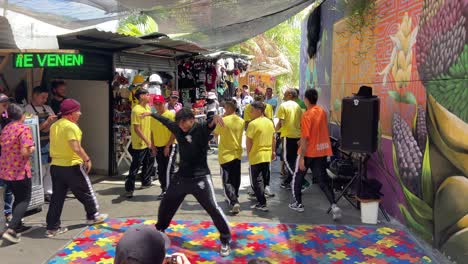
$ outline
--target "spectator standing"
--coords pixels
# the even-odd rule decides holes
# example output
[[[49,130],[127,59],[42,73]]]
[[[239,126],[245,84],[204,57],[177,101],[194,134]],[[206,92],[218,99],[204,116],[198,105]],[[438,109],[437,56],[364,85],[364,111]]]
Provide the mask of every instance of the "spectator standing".
[[[0,186],[2,186],[4,190],[3,194],[1,198],[4,202],[2,207],[3,209],[4,216],[7,223],[12,219],[13,196],[13,194],[10,188],[6,185],[4,181],[0,178]],[[0,132],[1,132],[8,122],[7,116],[8,116],[6,111],[9,105],[13,100],[13,99],[9,97],[2,93],[0,93]],[[1,155],[1,143],[0,145],[0,157]]]
[[[179,101],[179,92],[177,91],[172,91],[171,93],[167,107],[167,109],[176,113],[182,109],[183,107],[183,106]]]
[[[52,159],[51,164],[51,171],[53,191],[46,220],[47,226],[46,237],[53,237],[68,231],[67,227],[62,227],[60,220],[67,192],[70,190],[74,195],[84,206],[86,213],[87,224],[91,225],[103,222],[109,216],[99,213],[99,206],[88,175],[92,167],[91,159],[81,145],[82,136],[82,132],[78,125],[78,122],[81,116],[80,103],[73,99],[66,99],[61,103],[60,110],[61,118],[52,125],[50,129],[50,154]]]
[[[318,93],[315,89],[306,90],[305,97],[305,103],[307,107],[307,111],[302,115],[301,124],[301,135],[298,165],[298,169],[294,175],[293,182],[293,194],[295,201],[288,206],[294,210],[300,212],[304,212],[304,207],[302,203],[302,196],[301,189],[307,170],[311,169],[313,174],[317,177],[321,189],[330,203],[332,208],[333,220],[341,219],[341,210],[336,204],[334,193],[331,187],[330,179],[326,171],[327,157],[332,155],[332,151],[328,127],[328,121],[326,111],[317,105]]]
[[[241,159],[243,150],[242,145],[242,139],[244,128],[244,120],[237,115],[236,114],[236,102],[233,100],[229,100],[225,102],[225,108],[226,112],[223,118],[224,126],[217,125],[214,131],[215,135],[219,135],[220,137],[218,157],[222,172],[222,180],[225,193],[231,207],[230,213],[237,214],[240,212],[240,206],[238,198],[239,196],[239,190],[241,182]]]
[[[273,94],[273,89],[270,87],[269,86],[266,90],[265,98],[266,96],[265,102],[273,107],[273,112],[275,112],[277,108],[278,102],[278,101],[277,97],[274,97]]]
[[[265,117],[273,121],[273,107],[269,104],[264,103],[265,96],[262,94],[256,94],[254,100],[256,101],[254,102],[259,102],[265,105],[265,108],[264,113]],[[252,104],[250,104],[245,107],[244,115],[244,119],[247,127],[250,121],[251,121],[254,119],[251,115],[252,108]]]
[[[275,131],[273,123],[270,119],[266,118],[264,114],[265,110],[265,104],[258,101],[251,104],[251,115],[253,119],[248,126],[246,134],[246,144],[250,168],[251,186],[257,199],[257,203],[251,208],[263,211],[268,211],[265,195],[265,190],[268,186],[270,174],[270,164],[275,156]]]
[[[12,192],[14,196],[14,200],[12,218],[8,225],[8,229],[3,233],[2,237],[7,240],[13,243],[20,243],[20,238],[16,231],[22,226],[22,219],[26,212],[31,199],[32,184],[31,177],[32,179],[30,160],[30,155],[34,152],[35,148],[31,130],[28,126],[24,124],[25,117],[25,113],[22,107],[16,104],[10,104],[7,110],[9,122],[2,130],[0,143],[2,147],[2,154],[0,158],[0,177]]]
[[[132,151],[131,149],[132,160],[128,175],[125,182],[126,198],[132,198],[134,193],[136,176],[141,166],[142,166],[141,179],[142,188],[148,188],[152,186],[151,179],[152,168],[154,164],[154,158],[152,158],[151,151],[153,148],[151,141],[151,122],[150,118],[144,119],[140,116],[145,112],[149,112],[152,110],[148,105],[150,98],[148,91],[144,89],[139,89],[135,94],[136,99],[140,102],[132,109],[131,118],[131,141]]]
[[[293,88],[295,89],[298,96],[295,100],[298,105],[300,106],[303,111],[306,111],[307,109],[306,105],[303,100],[299,97],[300,93],[300,90],[297,88]]]
[[[254,100],[252,96],[250,94],[250,90],[248,85],[243,85],[242,88],[242,99],[241,103],[244,110],[246,106],[254,102]]]
[[[57,115],[58,115],[62,101],[66,99],[66,82],[62,80],[53,80],[51,83],[51,88],[53,97],[52,98],[51,103],[51,107],[55,113]]]
[[[231,99],[235,100],[237,107],[237,113],[239,116],[243,116],[243,111],[242,98],[243,100],[242,88],[241,90],[238,86],[235,91],[235,96]]]
[[[49,145],[50,141],[49,135],[50,127],[57,119],[55,113],[52,108],[45,104],[48,98],[48,91],[46,87],[37,86],[33,89],[32,96],[30,104],[26,105],[25,111],[33,115],[38,116],[39,121],[40,139],[41,157],[43,176],[43,184],[45,195],[45,200],[49,202],[52,192],[52,182],[50,174],[50,155],[49,151],[50,147]]]
[[[278,109],[277,116],[279,120],[276,127],[276,131],[282,131],[280,136],[283,140],[283,157],[287,170],[287,176],[281,185],[282,188],[291,189],[291,183],[293,175],[296,169],[296,165],[298,146],[301,135],[301,121],[302,111],[299,105],[295,101],[297,98],[297,93],[295,89],[287,89],[284,95],[285,102],[282,103]]]
[[[174,166],[177,148],[175,144],[175,136],[160,122],[155,119],[151,119],[152,142],[155,148],[152,149],[153,154],[156,158],[156,161],[158,165],[158,176],[161,186],[162,191],[158,198],[160,200],[162,199],[170,183],[174,169]],[[175,122],[175,112],[167,110],[164,97],[160,95],[156,95],[153,99],[154,106],[158,114]]]

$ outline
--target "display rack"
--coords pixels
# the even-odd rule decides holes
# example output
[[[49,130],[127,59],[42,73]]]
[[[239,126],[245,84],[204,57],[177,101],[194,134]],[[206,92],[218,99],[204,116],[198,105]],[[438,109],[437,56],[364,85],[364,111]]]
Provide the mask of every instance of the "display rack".
[[[41,210],[44,203],[44,199],[43,176],[41,158],[41,152],[39,126],[39,121],[37,116],[33,116],[27,118],[24,123],[29,127],[30,127],[35,145],[35,150],[31,156],[30,161],[31,165],[32,181],[32,188],[31,199],[30,203],[28,207],[28,211],[33,210]]]

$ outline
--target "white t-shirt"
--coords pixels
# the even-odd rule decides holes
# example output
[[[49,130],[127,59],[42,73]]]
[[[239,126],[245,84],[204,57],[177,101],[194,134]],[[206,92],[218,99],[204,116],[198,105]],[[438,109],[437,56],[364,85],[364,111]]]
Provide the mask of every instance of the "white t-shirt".
[[[254,102],[254,100],[250,95],[246,95],[242,100],[242,105],[245,106]]]

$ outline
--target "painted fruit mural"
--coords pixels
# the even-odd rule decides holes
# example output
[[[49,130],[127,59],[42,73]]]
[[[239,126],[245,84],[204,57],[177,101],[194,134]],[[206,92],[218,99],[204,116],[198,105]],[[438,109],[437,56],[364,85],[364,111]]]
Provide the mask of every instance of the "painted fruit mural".
[[[464,263],[468,249],[468,35],[468,0],[396,0],[392,1],[374,0],[377,16],[376,23],[371,25],[375,34],[371,40],[372,47],[361,64],[352,66],[348,63],[355,48],[351,45],[342,46],[352,42],[339,37],[347,18],[346,14],[337,12],[336,8],[342,0],[325,0],[322,5],[321,23],[322,39],[320,43],[320,51],[314,59],[302,59],[301,89],[316,87],[331,90],[325,92],[331,96],[320,101],[331,111],[331,122],[339,127],[341,99],[355,91],[364,83],[373,87],[374,93],[381,98],[381,108],[379,150],[369,161],[368,174],[384,183],[383,204],[390,214],[401,221],[416,233],[457,263]],[[307,45],[307,38],[303,38],[303,45]],[[352,4],[353,0],[346,0],[346,4]]]

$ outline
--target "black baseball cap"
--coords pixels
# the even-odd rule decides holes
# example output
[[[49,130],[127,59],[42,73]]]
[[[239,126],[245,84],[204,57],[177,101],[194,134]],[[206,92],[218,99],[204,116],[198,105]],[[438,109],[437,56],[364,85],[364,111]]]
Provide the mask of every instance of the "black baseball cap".
[[[162,264],[166,256],[166,251],[170,245],[170,240],[165,234],[157,230],[154,225],[141,225],[139,226],[130,227],[124,234],[118,243],[116,249],[114,264],[130,263],[145,264]]]

